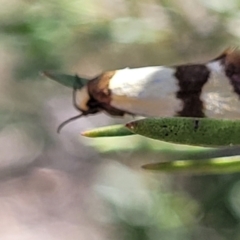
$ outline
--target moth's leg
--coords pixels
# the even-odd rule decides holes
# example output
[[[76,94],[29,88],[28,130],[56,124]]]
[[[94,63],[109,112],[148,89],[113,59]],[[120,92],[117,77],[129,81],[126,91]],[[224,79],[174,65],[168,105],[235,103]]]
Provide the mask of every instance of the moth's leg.
[[[61,129],[66,125],[71,122],[77,119],[82,117],[83,116],[85,115],[82,113],[78,115],[70,118],[60,124],[57,129],[57,133],[60,133]]]
[[[79,118],[86,116],[90,114],[94,114],[99,112],[99,109],[93,108],[91,109],[90,109],[87,111],[85,111],[81,113],[80,114],[70,118],[66,120],[59,125],[57,129],[57,133],[60,133],[61,129],[66,125],[71,122]]]

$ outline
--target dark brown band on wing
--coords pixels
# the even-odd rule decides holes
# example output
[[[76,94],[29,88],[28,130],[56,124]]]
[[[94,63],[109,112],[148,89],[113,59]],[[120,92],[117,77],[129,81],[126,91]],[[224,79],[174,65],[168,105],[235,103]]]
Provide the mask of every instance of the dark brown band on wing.
[[[202,89],[204,85],[208,80],[210,75],[210,71],[209,70],[205,65],[201,64],[192,65],[189,65],[177,66],[175,76],[178,80],[178,82],[180,89],[177,93],[176,98],[181,99],[183,103],[183,107],[181,111],[180,111],[176,114],[177,116],[192,117],[204,117],[204,108],[203,103],[201,100],[201,95]]]

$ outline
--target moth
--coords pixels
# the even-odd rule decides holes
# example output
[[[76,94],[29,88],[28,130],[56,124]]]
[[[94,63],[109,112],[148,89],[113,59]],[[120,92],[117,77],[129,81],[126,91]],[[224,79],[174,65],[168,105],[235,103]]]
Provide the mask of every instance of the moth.
[[[93,78],[88,79],[79,76],[71,77],[74,79],[73,90],[73,106],[82,113],[69,119],[62,123],[58,128],[58,132],[68,123],[83,116],[104,112],[112,116],[122,117],[127,114],[149,117],[171,117],[175,116],[190,117],[224,117],[225,112],[231,112],[230,106],[235,106],[237,113],[239,108],[240,85],[240,51],[237,49],[228,49],[217,57],[204,63],[195,63],[172,66],[152,66],[137,68],[128,68],[104,72]],[[49,72],[42,72],[45,76],[58,81],[57,76]],[[215,90],[214,85],[221,85],[221,89]],[[214,111],[217,116],[212,115]]]

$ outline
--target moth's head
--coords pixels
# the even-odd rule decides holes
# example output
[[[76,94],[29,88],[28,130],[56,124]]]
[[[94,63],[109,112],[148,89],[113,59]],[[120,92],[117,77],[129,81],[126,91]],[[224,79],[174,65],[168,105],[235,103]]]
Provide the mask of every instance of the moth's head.
[[[69,123],[84,116],[86,116],[90,114],[94,114],[100,111],[98,102],[91,97],[88,90],[88,85],[86,85],[82,86],[81,83],[79,84],[74,86],[73,93],[73,104],[75,108],[81,112],[82,113],[69,119],[60,124],[57,131],[59,133],[63,127],[67,125]]]
[[[89,93],[88,88],[89,79],[81,77],[77,75],[70,75],[55,73],[51,71],[44,71],[40,74],[59,83],[67,87],[69,87],[73,89],[73,104],[75,108],[81,112],[82,113],[69,119],[65,121],[59,126],[57,131],[60,132],[63,127],[69,123],[83,116],[85,116],[89,114],[93,114],[99,111],[99,110],[96,105],[96,101],[94,102]]]

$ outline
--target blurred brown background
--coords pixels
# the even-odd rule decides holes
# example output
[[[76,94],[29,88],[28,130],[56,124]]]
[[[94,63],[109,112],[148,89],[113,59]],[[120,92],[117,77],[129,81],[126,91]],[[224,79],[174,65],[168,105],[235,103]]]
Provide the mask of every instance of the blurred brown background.
[[[234,0],[70,0],[1,0],[0,15],[0,179],[0,239],[23,240],[81,239],[88,240],[122,239],[127,240],[154,239],[240,239],[240,189],[239,174],[194,176],[189,173],[183,174],[154,174],[140,169],[141,164],[157,160],[162,161],[160,150],[169,146],[138,137],[93,140],[81,137],[80,132],[94,127],[107,125],[128,120],[113,119],[103,114],[80,119],[66,126],[60,135],[55,132],[59,123],[75,114],[71,100],[72,91],[54,82],[40,77],[39,71],[49,69],[67,73],[89,76],[94,76],[105,70],[154,65],[172,65],[182,63],[204,61],[218,54],[227,47],[239,45],[240,31],[240,0]]]

